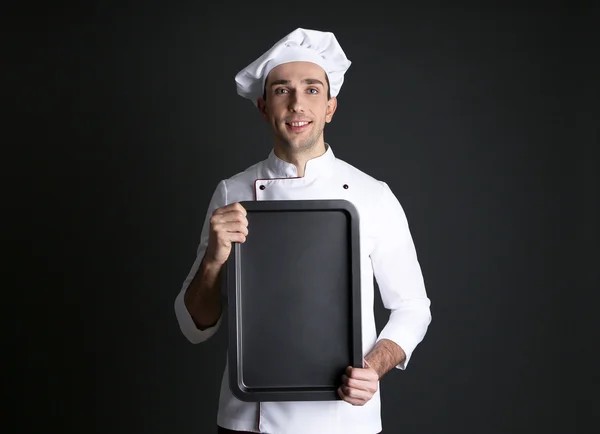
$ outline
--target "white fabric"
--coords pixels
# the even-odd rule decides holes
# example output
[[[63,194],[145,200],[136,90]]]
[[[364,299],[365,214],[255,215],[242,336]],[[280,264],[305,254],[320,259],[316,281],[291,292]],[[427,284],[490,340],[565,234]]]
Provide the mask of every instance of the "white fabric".
[[[328,76],[331,96],[333,97],[338,95],[344,81],[344,75],[351,64],[333,33],[306,29],[298,28],[273,45],[270,49],[238,73],[235,78],[238,95],[249,99],[256,105],[257,98],[262,97],[266,78],[272,69],[281,64],[294,61],[306,61],[314,63],[322,67]]]
[[[208,208],[196,259],[175,301],[175,311],[182,332],[191,343],[203,342],[212,336],[221,324],[221,319],[213,328],[202,331],[197,330],[184,304],[183,296],[204,254],[208,240],[208,218],[217,207],[236,202],[250,200],[333,199],[347,199],[357,207],[360,221],[361,302],[363,350],[365,356],[379,339],[390,339],[402,347],[407,357],[405,363],[396,367],[405,370],[414,351],[424,337],[431,320],[430,305],[407,220],[402,207],[386,183],[373,178],[334,156],[332,148],[328,146],[325,154],[307,162],[305,177],[297,178],[296,167],[277,158],[272,151],[267,159],[218,184]],[[343,401],[319,402],[286,402],[246,403],[235,398],[229,388],[227,363],[223,374],[217,424],[230,429],[279,434],[373,434],[382,431],[380,412],[381,408],[379,391],[365,406],[354,406]],[[373,308],[374,296],[373,276],[377,281],[383,303],[391,314],[381,333],[377,335]]]

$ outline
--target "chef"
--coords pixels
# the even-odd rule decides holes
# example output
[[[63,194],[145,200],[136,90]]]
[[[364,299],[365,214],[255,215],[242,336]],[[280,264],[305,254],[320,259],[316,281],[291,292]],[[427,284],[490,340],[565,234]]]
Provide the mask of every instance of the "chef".
[[[220,290],[219,273],[231,251],[232,242],[243,243],[252,233],[241,200],[346,199],[355,206],[360,217],[360,255],[362,335],[364,363],[362,367],[348,367],[340,380],[339,400],[292,402],[243,402],[234,396],[229,387],[227,362],[222,379],[217,424],[220,433],[248,432],[282,434],[374,434],[382,431],[379,381],[392,369],[405,370],[416,347],[423,340],[431,320],[430,303],[407,220],[401,205],[388,185],[335,156],[332,145],[324,140],[324,127],[333,120],[337,105],[337,99],[350,63],[333,33],[298,28],[287,35],[235,76],[238,95],[250,100],[273,132],[273,148],[263,160],[245,170],[219,182],[209,204],[195,261],[176,298],[174,308],[183,335],[193,344],[201,343],[212,337],[222,324],[223,296]],[[384,328],[377,334],[373,308],[375,287],[372,278],[376,279],[383,303],[390,313]]]

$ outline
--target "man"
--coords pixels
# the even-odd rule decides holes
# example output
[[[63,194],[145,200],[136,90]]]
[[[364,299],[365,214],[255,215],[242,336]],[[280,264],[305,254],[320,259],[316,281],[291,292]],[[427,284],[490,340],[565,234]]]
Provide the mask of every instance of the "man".
[[[230,391],[226,366],[222,381],[217,424],[221,433],[248,432],[283,434],[372,434],[381,432],[379,381],[392,368],[405,369],[415,348],[423,339],[431,320],[430,305],[406,218],[400,204],[386,183],[373,178],[334,156],[332,147],[324,141],[323,127],[332,120],[337,107],[337,97],[350,63],[332,33],[297,28],[236,75],[238,94],[252,101],[273,132],[273,149],[266,159],[218,184],[209,205],[195,261],[175,302],[175,311],[183,334],[193,343],[200,343],[210,338],[221,325],[223,308],[219,283],[219,272],[230,254],[232,243],[242,243],[253,234],[240,201],[248,200],[333,199],[347,199],[357,207],[360,217],[361,285],[364,361],[363,368],[348,368],[342,378],[343,384],[337,392],[341,399],[336,401],[247,403],[236,399]],[[377,281],[384,306],[390,310],[389,321],[377,336],[373,308],[374,287],[373,276]]]

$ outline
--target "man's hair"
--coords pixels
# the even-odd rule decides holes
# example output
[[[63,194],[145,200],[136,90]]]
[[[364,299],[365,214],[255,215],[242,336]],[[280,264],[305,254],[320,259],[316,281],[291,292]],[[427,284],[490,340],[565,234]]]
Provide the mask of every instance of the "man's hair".
[[[327,74],[325,74],[326,81],[327,85],[327,98],[328,100],[331,99],[330,84]],[[266,91],[266,81],[265,83],[265,87],[263,91],[263,100],[266,101],[267,92]]]

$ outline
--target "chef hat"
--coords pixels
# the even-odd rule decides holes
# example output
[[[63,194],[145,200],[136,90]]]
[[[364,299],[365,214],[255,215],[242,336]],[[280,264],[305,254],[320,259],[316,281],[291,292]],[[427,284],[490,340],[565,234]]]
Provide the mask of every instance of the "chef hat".
[[[337,96],[344,81],[344,75],[351,63],[346,56],[333,33],[298,28],[279,41],[261,56],[238,73],[235,78],[237,89],[237,93],[241,96],[249,99],[256,105],[257,98],[262,97],[266,78],[271,70],[277,66],[287,62],[300,61],[312,62],[322,67],[326,72],[330,86],[330,93],[332,97]]]

